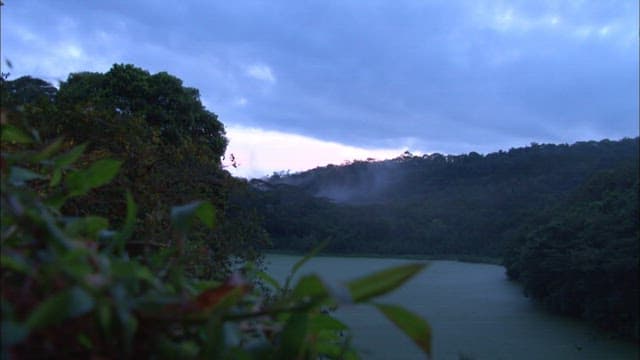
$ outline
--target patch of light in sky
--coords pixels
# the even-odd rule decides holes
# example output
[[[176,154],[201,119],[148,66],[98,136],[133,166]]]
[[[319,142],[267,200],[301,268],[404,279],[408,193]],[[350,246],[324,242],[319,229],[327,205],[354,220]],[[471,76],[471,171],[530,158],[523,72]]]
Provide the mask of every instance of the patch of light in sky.
[[[261,177],[272,174],[273,172],[287,170],[293,172],[302,171],[329,164],[340,164],[346,161],[373,159],[380,160],[394,158],[403,153],[408,148],[389,148],[369,149],[321,140],[296,134],[238,126],[230,126],[226,130],[230,142],[228,148],[225,162],[229,171],[234,175],[249,178]],[[234,168],[229,164],[232,153],[239,167]]]

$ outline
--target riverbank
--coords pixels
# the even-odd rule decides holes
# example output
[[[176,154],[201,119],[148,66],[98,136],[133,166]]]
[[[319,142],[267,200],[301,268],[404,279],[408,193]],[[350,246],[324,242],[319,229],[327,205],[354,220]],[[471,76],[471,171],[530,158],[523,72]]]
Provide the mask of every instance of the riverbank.
[[[322,252],[314,256],[317,257],[333,257],[356,258],[396,259],[409,260],[415,260],[434,261],[439,260],[456,261],[468,263],[477,263],[503,266],[502,258],[467,255],[458,255],[454,254],[448,255],[405,254],[387,254],[365,253],[342,253]],[[293,251],[279,250],[266,250],[262,253],[266,255],[282,255],[303,256],[307,254]]]
[[[638,345],[615,337],[581,320],[553,314],[523,295],[521,285],[506,280],[505,268],[453,261],[433,261],[427,269],[419,274],[409,283],[388,296],[385,300],[391,303],[400,304],[428,321],[433,333],[434,359],[459,359],[461,353],[476,359],[562,360],[567,359],[593,360],[610,359],[638,359]],[[374,309],[360,306],[348,306],[339,309],[336,313],[340,320],[348,324],[352,330],[354,344],[367,359],[376,360],[390,359],[409,360],[424,358],[423,354],[402,336],[394,326]],[[300,274],[316,273],[329,283],[343,282],[390,267],[401,264],[399,259],[422,260],[432,260],[432,257],[411,255],[402,257],[376,254],[350,254],[350,256],[321,254],[306,264]],[[279,281],[286,279],[292,267],[300,258],[300,254],[292,253],[274,252],[265,256],[268,274]]]

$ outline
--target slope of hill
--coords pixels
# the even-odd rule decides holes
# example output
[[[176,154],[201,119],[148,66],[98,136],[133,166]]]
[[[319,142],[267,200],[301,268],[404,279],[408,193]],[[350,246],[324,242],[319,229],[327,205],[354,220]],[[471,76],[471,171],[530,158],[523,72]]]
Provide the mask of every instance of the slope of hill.
[[[500,256],[506,244],[533,215],[555,206],[598,171],[616,168],[620,163],[638,163],[638,138],[581,142],[570,145],[533,144],[528,147],[482,155],[475,153],[454,156],[437,154],[414,156],[407,154],[392,160],[377,162],[356,161],[348,165],[323,167],[287,176],[274,176],[264,181],[253,180],[255,192],[252,201],[265,219],[265,225],[277,250],[302,250],[328,239],[330,251],[346,253],[350,252],[396,254],[450,254],[488,256]]]
[[[405,155],[393,160],[378,162],[356,162],[342,166],[328,166],[297,174],[252,181],[253,191],[244,201],[258,209],[276,250],[304,251],[325,240],[329,241],[328,250],[335,253],[402,254],[473,258],[502,257],[510,278],[522,282],[526,294],[539,301],[552,311],[587,319],[601,326],[635,339],[639,338],[638,295],[639,242],[640,216],[638,208],[639,174],[639,138],[581,142],[570,145],[537,145],[484,155],[474,153],[456,156],[436,154],[420,157]]]

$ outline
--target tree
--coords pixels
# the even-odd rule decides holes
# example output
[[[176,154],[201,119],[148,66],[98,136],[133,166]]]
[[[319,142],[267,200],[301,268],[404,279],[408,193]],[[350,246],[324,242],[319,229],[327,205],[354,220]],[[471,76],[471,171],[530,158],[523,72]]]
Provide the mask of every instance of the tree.
[[[219,165],[227,144],[224,127],[215,114],[205,109],[200,101],[198,89],[184,87],[181,80],[165,72],[151,75],[146,71],[131,65],[114,65],[110,71],[104,74],[94,73],[83,73],[71,74],[67,81],[61,83],[57,102],[64,115],[76,115],[91,112],[101,117],[116,118],[121,122],[139,117],[152,129],[158,132],[164,145],[171,145],[187,152],[178,155],[197,155],[198,160],[209,161]],[[66,119],[67,123],[77,119]]]
[[[242,258],[255,259],[258,254],[255,249],[264,245],[266,237],[259,237],[250,240],[239,230],[225,225],[238,211],[227,211],[229,193],[240,184],[220,165],[227,143],[224,127],[215,114],[204,108],[196,89],[185,87],[180,79],[165,72],[153,74],[132,65],[115,65],[106,73],[84,72],[71,74],[60,85],[59,91],[42,80],[27,77],[3,82],[2,91],[14,105],[22,107],[21,118],[31,125],[37,125],[45,140],[62,137],[64,150],[86,142],[86,152],[79,164],[87,164],[106,157],[123,160],[122,170],[110,185],[92,191],[83,201],[71,200],[65,203],[64,211],[76,215],[94,213],[113,218],[125,218],[126,204],[122,195],[125,190],[130,190],[138,204],[138,225],[135,238],[139,244],[129,243],[133,253],[150,250],[150,244],[167,237],[169,205],[203,199],[211,201],[216,207],[218,226],[214,233],[198,228],[194,229],[193,250],[210,257],[202,262],[210,265],[208,273],[223,274],[230,253]],[[208,247],[210,251],[196,250]]]

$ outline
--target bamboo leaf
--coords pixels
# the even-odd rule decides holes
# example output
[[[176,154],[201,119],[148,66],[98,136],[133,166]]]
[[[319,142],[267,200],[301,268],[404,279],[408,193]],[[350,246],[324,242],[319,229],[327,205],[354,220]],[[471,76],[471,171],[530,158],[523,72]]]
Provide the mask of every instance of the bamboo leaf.
[[[125,223],[121,231],[116,234],[114,238],[116,253],[122,254],[125,249],[125,245],[126,241],[130,238],[133,233],[135,227],[137,211],[137,206],[130,191],[127,191],[126,195],[127,209]]]
[[[70,196],[84,195],[90,190],[94,188],[99,187],[108,183],[116,176],[122,163],[121,161],[109,159],[105,159],[94,162],[88,169],[72,172],[67,178],[66,183],[70,190]]]
[[[279,282],[267,273],[263,271],[258,271],[257,273],[256,271],[256,276],[261,280],[265,282],[271,286],[276,290],[281,290],[281,286]]]
[[[361,302],[377,296],[382,295],[396,289],[425,268],[426,264],[414,263],[410,264],[402,265],[380,271],[349,282],[346,284],[351,294],[351,297],[354,302]]]
[[[26,133],[20,129],[12,125],[8,124],[4,124],[2,127],[1,134],[2,141],[25,144],[34,142],[34,139]]]
[[[345,324],[333,317],[322,313],[318,313],[313,315],[310,319],[309,325],[310,331],[316,333],[322,331],[344,331],[349,329]]]
[[[53,187],[57,186],[60,182],[62,178],[62,170],[58,168],[55,168],[51,177],[49,186],[52,187]]]
[[[68,166],[72,164],[79,159],[82,154],[83,154],[86,147],[86,143],[76,146],[68,152],[56,157],[54,160],[54,164],[56,168],[63,168]]]
[[[286,292],[289,288],[292,279],[296,272],[307,262],[312,258],[318,254],[322,249],[328,245],[328,239],[317,246],[313,249],[306,255],[299,260],[294,264],[285,281],[284,289]]]
[[[318,275],[312,274],[313,275],[308,275],[301,278],[293,289],[292,294],[293,299],[300,300],[317,300],[321,299],[328,298],[329,294],[323,282]]]
[[[321,243],[313,249],[306,255],[295,263],[292,268],[290,275],[291,276],[293,276],[299,269],[299,268],[312,258],[314,257],[322,250],[328,245],[328,240],[325,241]]]
[[[432,352],[431,345],[431,329],[427,322],[419,316],[397,305],[379,304],[374,304],[375,307],[388,319],[392,322],[409,337],[430,357]]]
[[[286,323],[281,334],[281,343],[277,359],[300,359],[305,357],[303,356],[306,343],[308,327],[308,314],[304,313],[293,313]]]
[[[56,294],[50,297],[39,305],[31,314],[26,321],[26,326],[32,330],[40,329],[48,326],[56,324],[67,318],[79,316],[92,310],[94,306],[94,301],[87,292],[78,287],[75,287]]]
[[[61,148],[63,143],[63,139],[62,138],[58,138],[50,144],[48,145],[42,150],[37,154],[30,159],[33,162],[39,162],[48,159]]]

